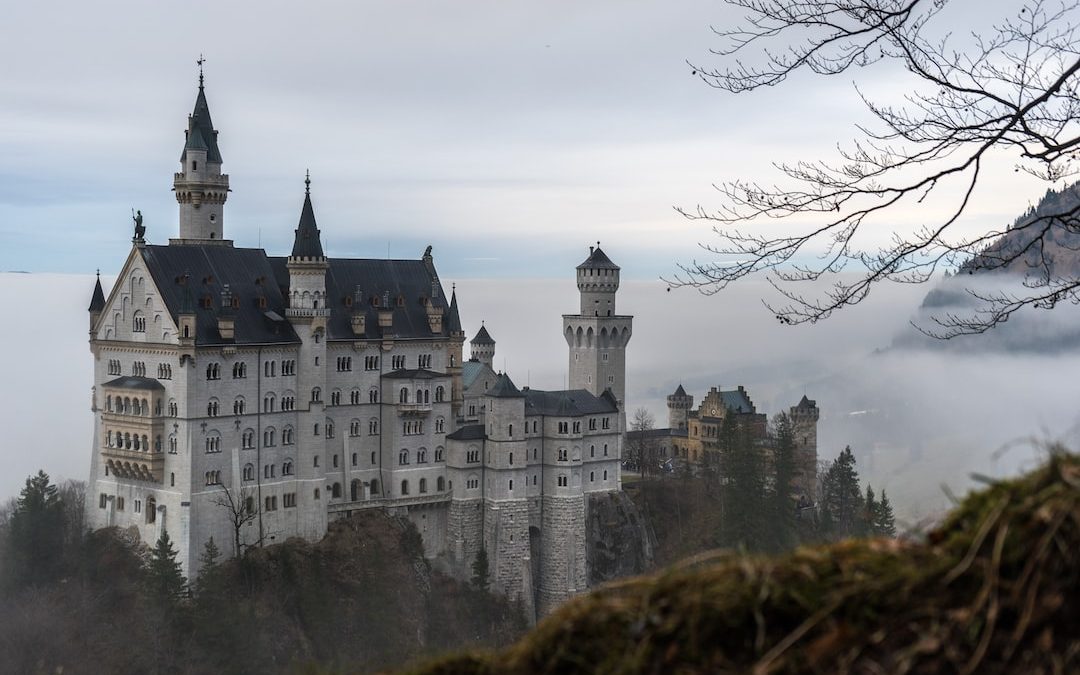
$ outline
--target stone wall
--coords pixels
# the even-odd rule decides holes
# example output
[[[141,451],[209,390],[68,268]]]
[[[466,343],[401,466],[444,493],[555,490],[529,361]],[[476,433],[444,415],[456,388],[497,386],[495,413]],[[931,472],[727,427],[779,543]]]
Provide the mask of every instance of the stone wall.
[[[633,501],[626,493],[621,491],[588,495],[586,503],[587,568],[589,585],[593,587],[613,579],[645,573],[651,566],[656,537]]]
[[[540,616],[545,615],[570,597],[588,589],[588,581],[586,570],[585,519],[584,495],[580,494],[569,496],[543,496],[542,501],[541,558],[539,566],[540,574],[537,611]]]

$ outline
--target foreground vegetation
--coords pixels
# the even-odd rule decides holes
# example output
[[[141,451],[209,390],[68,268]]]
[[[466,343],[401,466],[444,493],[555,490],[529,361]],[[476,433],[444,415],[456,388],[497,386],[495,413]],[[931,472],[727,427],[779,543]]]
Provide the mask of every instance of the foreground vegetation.
[[[80,485],[52,486],[44,473],[30,478],[18,501],[0,513],[0,673],[291,673],[318,667],[335,672],[347,663],[347,672],[371,672],[467,645],[494,647],[511,643],[526,627],[517,609],[477,587],[458,582],[434,571],[423,557],[419,533],[406,521],[375,512],[335,523],[325,540],[315,544],[294,539],[278,545],[252,549],[239,560],[224,560],[214,546],[202,553],[208,567],[196,580],[184,580],[175,561],[175,549],[165,536],[149,549],[132,533],[113,528],[83,534]]]
[[[888,539],[852,540],[799,550],[780,557],[725,553],[704,556],[654,575],[615,583],[566,604],[517,644],[501,652],[466,654],[438,661],[413,672],[423,675],[463,673],[1061,673],[1080,671],[1080,510],[1080,458],[1055,452],[1046,466],[1020,479],[996,483],[964,500],[922,544]]]

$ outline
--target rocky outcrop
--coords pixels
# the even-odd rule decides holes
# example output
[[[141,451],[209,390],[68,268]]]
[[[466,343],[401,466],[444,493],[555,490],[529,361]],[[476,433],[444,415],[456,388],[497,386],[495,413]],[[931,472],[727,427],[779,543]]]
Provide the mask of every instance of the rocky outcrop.
[[[586,504],[587,570],[590,588],[617,578],[641,574],[651,567],[656,538],[648,523],[641,515],[635,503],[626,493],[619,491],[589,495]]]

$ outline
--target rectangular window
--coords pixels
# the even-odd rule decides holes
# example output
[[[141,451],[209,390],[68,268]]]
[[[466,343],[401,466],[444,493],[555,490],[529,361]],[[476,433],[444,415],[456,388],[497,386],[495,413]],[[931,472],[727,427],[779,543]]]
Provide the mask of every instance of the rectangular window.
[[[105,493],[101,493],[99,497],[99,508],[105,509],[107,506],[107,496]]]
[[[117,497],[117,511],[121,511],[125,510],[125,501],[124,497]]]

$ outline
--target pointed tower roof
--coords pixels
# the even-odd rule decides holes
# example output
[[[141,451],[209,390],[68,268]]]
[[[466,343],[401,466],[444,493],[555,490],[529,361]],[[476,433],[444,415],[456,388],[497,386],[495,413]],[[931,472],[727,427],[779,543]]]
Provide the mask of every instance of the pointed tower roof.
[[[185,159],[187,150],[206,150],[208,162],[223,163],[217,142],[217,133],[214,129],[203,85],[203,77],[200,71],[200,82],[197,97],[193,111],[189,118],[189,125],[185,147],[181,160]]]
[[[305,180],[305,198],[298,226],[295,232],[295,239],[291,254],[292,258],[325,258],[310,196],[310,175],[308,174]]]
[[[614,263],[600,248],[599,241],[595,247],[590,247],[590,254],[588,258],[576,268],[578,269],[609,269],[620,270],[619,266]]]
[[[506,373],[500,373],[496,382],[492,387],[485,392],[486,396],[497,398],[524,398],[525,396],[514,384]]]
[[[448,322],[448,328],[451,333],[461,333],[463,332],[460,319],[456,295],[456,288],[453,288],[452,295],[449,311]]]
[[[476,335],[470,342],[472,344],[479,344],[477,345],[487,344],[494,345],[495,342],[486,329],[483,323],[481,328]]]
[[[674,392],[673,396],[680,397],[685,397],[687,394],[681,383]]]
[[[100,279],[100,273],[98,273],[97,278],[93,292],[91,302],[88,309],[89,312],[102,312],[105,306],[105,299]]]

